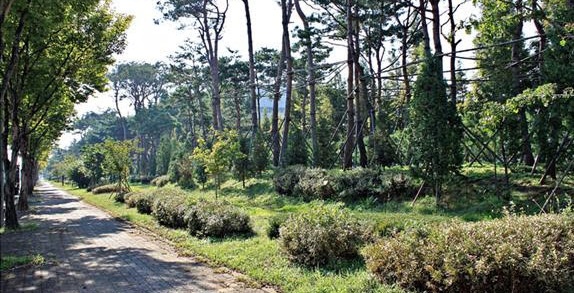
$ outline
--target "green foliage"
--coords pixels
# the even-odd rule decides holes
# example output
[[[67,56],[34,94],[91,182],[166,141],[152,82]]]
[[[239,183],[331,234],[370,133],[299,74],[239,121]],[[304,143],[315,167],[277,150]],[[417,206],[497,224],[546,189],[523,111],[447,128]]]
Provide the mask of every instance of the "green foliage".
[[[223,180],[223,176],[230,168],[235,160],[240,160],[245,156],[240,150],[240,145],[238,140],[237,133],[233,130],[228,130],[226,131],[221,131],[216,133],[216,137],[213,144],[209,149],[205,141],[201,140],[199,141],[199,145],[193,152],[192,159],[205,166],[208,174],[214,178],[217,193]]]
[[[104,169],[105,173],[116,178],[118,189],[128,192],[130,191],[129,180],[130,169],[132,162],[132,155],[138,151],[136,140],[117,141],[107,140],[101,145],[104,152]]]
[[[508,216],[502,219],[487,222],[471,223],[454,222],[418,229],[411,229],[390,238],[385,238],[363,250],[368,269],[381,281],[399,285],[410,290],[424,290],[428,292],[568,292],[574,289],[574,276],[571,269],[574,262],[574,234],[573,230],[574,218],[563,215],[543,215],[539,216]]]
[[[274,175],[273,181],[275,189],[279,194],[288,195],[292,195],[294,191],[295,187],[298,183],[300,179],[300,175],[307,169],[303,166],[294,165],[296,166],[290,166],[276,170],[275,177]]]
[[[284,224],[287,220],[290,217],[286,214],[277,214],[270,218],[268,222],[268,226],[266,228],[266,233],[267,237],[271,239],[275,239],[279,237],[280,235],[280,229]]]
[[[462,163],[461,141],[462,137],[462,124],[456,112],[455,106],[447,101],[446,84],[443,79],[437,59],[428,56],[420,69],[420,73],[414,85],[414,94],[410,110],[409,143],[412,159],[411,168],[414,174],[422,178],[433,187],[435,194],[439,199],[443,183],[448,175],[458,171]]]
[[[223,237],[231,235],[244,234],[252,233],[249,215],[244,212],[240,209],[224,201],[215,201],[199,200],[188,209],[185,216],[189,233],[194,236],[201,237]]]
[[[253,171],[260,175],[264,171],[266,170],[269,164],[269,149],[266,142],[265,138],[262,132],[264,130],[258,130],[253,141],[253,146],[251,155],[252,167]]]
[[[291,215],[288,220],[284,223],[280,229],[280,242],[283,250],[291,261],[308,266],[320,266],[337,260],[354,258],[358,256],[360,246],[370,239],[371,236],[367,229],[357,220],[353,218],[349,212],[340,206],[317,205],[313,208],[301,213]]]
[[[88,171],[90,179],[90,185],[99,184],[101,179],[104,174],[103,164],[105,156],[104,152],[100,144],[96,144],[94,145],[89,145],[82,148],[82,158],[83,164]]]
[[[68,172],[68,177],[80,188],[84,188],[88,187],[91,181],[88,169],[84,167],[81,161],[77,161],[76,163],[69,167]]]
[[[170,179],[168,175],[163,175],[155,178],[149,182],[153,185],[159,187],[163,187],[168,184],[170,183]]]
[[[127,190],[123,190],[115,184],[106,184],[108,185],[104,185],[93,188],[91,191],[94,194],[113,193],[125,193],[126,191]]]
[[[156,158],[157,165],[156,168],[156,174],[161,175],[168,174],[169,167],[171,162],[174,158],[177,151],[179,147],[177,140],[170,137],[165,136],[160,139],[160,144],[157,151]]]
[[[384,171],[364,168],[357,168],[352,170],[342,171],[336,170],[328,171],[317,168],[306,168],[302,166],[289,166],[289,167],[277,170],[274,179],[274,186],[276,191],[281,194],[300,197],[307,201],[318,199],[334,199],[348,201],[355,201],[361,199],[371,198],[385,201],[401,199],[410,194],[414,188],[412,180],[404,173],[395,174],[392,172],[384,173]]]
[[[154,200],[154,193],[150,191],[143,191],[145,192],[129,193],[124,197],[125,202],[128,207],[135,207],[139,213],[146,214],[151,214]]]
[[[154,201],[152,207],[152,214],[158,222],[159,224],[173,228],[186,228],[185,215],[187,209],[186,200],[186,194],[182,190],[173,188],[162,188],[151,192],[153,193]]]
[[[307,165],[308,161],[309,151],[307,147],[307,143],[303,131],[297,127],[293,127],[290,133],[290,137],[288,143],[287,151],[286,156],[286,161],[288,165]]]
[[[11,255],[7,255],[3,254],[0,259],[0,271],[6,271],[14,268],[20,266],[30,265],[35,266],[39,266],[45,263],[45,258],[40,254],[20,256]]]
[[[242,182],[244,188],[245,186],[245,181],[249,176],[250,172],[252,172],[251,168],[252,163],[250,160],[249,153],[250,147],[248,138],[244,137],[239,137],[239,148],[240,156],[233,161],[233,169],[235,177]]]

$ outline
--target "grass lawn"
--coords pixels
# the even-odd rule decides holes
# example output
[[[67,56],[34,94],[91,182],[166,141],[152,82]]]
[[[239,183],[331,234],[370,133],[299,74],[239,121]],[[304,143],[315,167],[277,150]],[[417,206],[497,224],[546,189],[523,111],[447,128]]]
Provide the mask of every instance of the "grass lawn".
[[[173,242],[182,255],[199,256],[214,265],[222,265],[242,272],[256,282],[278,286],[283,292],[404,292],[402,289],[382,284],[372,278],[360,260],[336,264],[328,268],[308,268],[292,264],[282,252],[278,241],[269,239],[265,234],[269,219],[275,215],[300,212],[313,206],[297,199],[278,195],[273,191],[272,180],[267,179],[249,179],[244,190],[241,183],[234,180],[229,180],[223,184],[218,200],[225,200],[245,210],[250,215],[255,235],[247,238],[241,237],[218,239],[201,239],[190,236],[186,231],[170,229],[161,226],[149,215],[141,215],[134,209],[129,209],[123,204],[114,202],[108,194],[95,195],[68,185],[63,188],[91,204],[106,210],[114,216],[151,230]],[[385,232],[388,228],[448,221],[474,221],[487,220],[500,217],[505,206],[511,206],[527,213],[535,213],[533,201],[544,200],[544,193],[553,188],[552,184],[539,190],[532,184],[539,175],[511,174],[511,184],[502,186],[498,179],[493,179],[493,169],[486,167],[479,168],[465,168],[459,182],[448,184],[445,193],[446,205],[441,208],[437,207],[435,197],[420,196],[413,205],[412,198],[402,201],[380,203],[375,200],[364,200],[346,205],[356,217],[375,224],[380,232]],[[189,197],[215,199],[214,189],[207,188],[203,190],[199,188],[188,192]],[[560,191],[561,198],[572,199],[574,180],[570,177],[564,181]],[[133,185],[135,191],[157,187]],[[504,194],[509,194],[512,204],[508,199]]]

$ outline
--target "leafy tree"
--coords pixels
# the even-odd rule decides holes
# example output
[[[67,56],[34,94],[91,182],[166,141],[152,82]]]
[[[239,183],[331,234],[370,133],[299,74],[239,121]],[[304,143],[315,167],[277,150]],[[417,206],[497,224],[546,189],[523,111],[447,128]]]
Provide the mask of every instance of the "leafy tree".
[[[228,131],[217,132],[212,146],[208,147],[205,141],[199,139],[199,146],[194,149],[192,157],[195,160],[200,164],[204,165],[208,174],[213,178],[216,189],[216,197],[225,174],[232,166],[234,161],[243,159],[244,154],[241,152],[237,134],[234,130],[226,130]]]
[[[88,176],[90,180],[90,185],[95,185],[99,183],[104,174],[104,167],[105,153],[103,148],[101,144],[95,144],[87,146],[82,149],[82,160],[83,164],[87,171]]]
[[[102,145],[102,148],[104,152],[104,172],[115,179],[118,189],[124,192],[130,192],[131,190],[129,183],[130,168],[132,164],[132,156],[140,150],[137,148],[138,140],[115,141],[107,139]]]

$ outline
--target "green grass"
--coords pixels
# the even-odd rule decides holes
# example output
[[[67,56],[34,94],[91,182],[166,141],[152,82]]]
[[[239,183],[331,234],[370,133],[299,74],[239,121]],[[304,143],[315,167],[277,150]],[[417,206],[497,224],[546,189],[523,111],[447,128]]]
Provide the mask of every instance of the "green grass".
[[[222,265],[242,272],[256,282],[278,286],[283,292],[405,292],[398,288],[381,284],[372,278],[361,261],[346,262],[326,268],[308,268],[292,264],[282,252],[278,241],[267,239],[266,232],[269,219],[280,214],[298,213],[311,208],[311,204],[296,198],[277,195],[273,190],[272,182],[267,173],[267,178],[247,180],[245,190],[241,183],[234,180],[228,180],[222,186],[218,200],[225,200],[245,210],[250,216],[255,233],[254,237],[240,237],[221,239],[200,239],[189,236],[186,231],[169,229],[158,225],[152,216],[139,214],[135,209],[128,209],[124,204],[116,203],[106,194],[95,195],[69,186],[66,189],[91,204],[106,210],[114,216],[150,230],[171,241],[183,255],[198,256],[215,266]],[[501,217],[504,209],[513,208],[528,213],[537,213],[528,204],[542,196],[545,189],[535,189],[533,183],[540,174],[510,173],[510,183],[506,195],[510,195],[510,199],[501,194],[501,182],[494,179],[494,169],[490,167],[464,168],[463,176],[448,184],[444,193],[445,205],[437,205],[434,197],[421,195],[413,205],[412,199],[402,201],[384,202],[368,199],[345,204],[355,216],[373,225],[378,233],[383,236],[408,227],[448,221],[476,221],[489,220]],[[190,202],[200,198],[215,199],[215,191],[209,186],[205,189],[196,189],[188,192]],[[571,179],[566,179],[561,196],[571,197],[574,183]],[[131,185],[135,191],[156,187],[141,185]],[[501,168],[496,177],[501,178]]]
[[[4,227],[0,228],[0,235],[7,233],[22,231],[33,231],[35,230],[39,227],[37,223],[31,222],[25,222],[27,223],[20,224],[20,227],[16,229],[6,229],[6,227]]]
[[[28,265],[32,265],[36,266],[41,265],[46,261],[43,256],[39,254],[34,255],[19,256],[9,255],[5,255],[1,256],[0,267],[0,271],[4,271],[20,266]]]

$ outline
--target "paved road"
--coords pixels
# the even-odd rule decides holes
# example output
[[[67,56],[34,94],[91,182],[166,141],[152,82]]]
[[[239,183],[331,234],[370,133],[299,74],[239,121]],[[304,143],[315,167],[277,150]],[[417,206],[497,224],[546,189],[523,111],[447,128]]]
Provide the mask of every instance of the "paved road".
[[[263,292],[268,291],[248,288],[233,275],[228,273],[217,273],[211,268],[191,258],[177,256],[176,252],[164,243],[145,235],[139,230],[117,221],[101,210],[82,202],[77,198],[61,191],[43,182],[34,190],[39,202],[33,205],[33,211],[22,218],[22,222],[31,222],[39,224],[39,228],[31,231],[10,232],[0,236],[0,254],[24,255],[40,253],[47,259],[46,264],[36,267],[22,267],[1,273],[1,292],[168,292]]]

